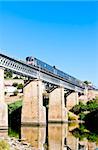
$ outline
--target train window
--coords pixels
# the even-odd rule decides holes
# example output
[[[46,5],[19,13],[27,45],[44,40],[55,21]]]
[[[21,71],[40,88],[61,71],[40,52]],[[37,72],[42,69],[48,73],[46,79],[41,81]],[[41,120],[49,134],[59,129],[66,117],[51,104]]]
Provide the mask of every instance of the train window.
[[[32,61],[32,57],[26,57],[26,61]]]
[[[44,66],[46,67],[46,63]]]
[[[26,57],[26,61],[29,61],[29,57]]]

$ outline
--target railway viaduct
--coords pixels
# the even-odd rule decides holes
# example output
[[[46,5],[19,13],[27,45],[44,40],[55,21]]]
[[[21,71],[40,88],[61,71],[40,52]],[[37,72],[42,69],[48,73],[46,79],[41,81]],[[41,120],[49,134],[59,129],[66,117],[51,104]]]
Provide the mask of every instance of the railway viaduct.
[[[34,66],[29,65],[24,62],[18,60],[10,57],[3,54],[0,54],[0,128],[4,128],[4,129],[8,128],[8,113],[7,104],[5,103],[4,94],[4,70],[7,69],[11,70],[16,73],[21,75],[24,76],[28,77],[28,81],[25,86],[24,89],[24,97],[23,102],[22,113],[21,124],[25,124],[46,125],[46,110],[44,106],[45,106],[46,104],[49,109],[48,118],[48,122],[66,122],[68,119],[66,105],[66,101],[68,97],[72,94],[74,95],[72,101],[73,102],[74,101],[77,105],[78,101],[78,96],[82,94],[85,94],[87,89],[81,86],[75,85],[67,80],[65,80],[58,76],[41,69]],[[48,104],[47,100],[49,100]]]

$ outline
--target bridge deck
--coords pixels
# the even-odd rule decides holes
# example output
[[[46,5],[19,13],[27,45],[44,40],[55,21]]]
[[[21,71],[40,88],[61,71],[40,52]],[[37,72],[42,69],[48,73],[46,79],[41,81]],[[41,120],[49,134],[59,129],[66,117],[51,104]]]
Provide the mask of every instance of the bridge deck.
[[[11,70],[16,73],[25,76],[35,79],[40,79],[44,81],[45,82],[46,82],[59,86],[61,86],[67,89],[73,90],[79,92],[84,93],[84,87],[82,87],[75,85],[67,80],[65,80],[62,78],[54,74],[47,71],[46,71],[34,66],[32,66],[24,62],[10,57],[3,54],[0,54],[0,67],[3,67],[7,69]]]

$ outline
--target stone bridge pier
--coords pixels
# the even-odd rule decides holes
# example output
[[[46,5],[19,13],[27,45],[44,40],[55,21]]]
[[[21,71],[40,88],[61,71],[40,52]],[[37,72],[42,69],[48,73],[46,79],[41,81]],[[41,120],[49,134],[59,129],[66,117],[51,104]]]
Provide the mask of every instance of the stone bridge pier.
[[[24,87],[24,97],[23,101],[22,114],[22,118],[21,122],[23,125],[27,125],[28,123],[28,125],[32,124],[39,125],[45,125],[46,123],[46,110],[44,106],[43,105],[43,85],[41,80],[35,80],[33,81],[32,81]]]
[[[64,88],[63,87],[59,87],[55,89],[49,94],[49,114],[48,118],[49,120],[48,121],[52,123],[52,122],[55,123],[55,122],[58,123],[64,122],[68,121],[67,108],[65,107],[64,96]]]
[[[46,125],[46,108],[44,107],[43,96],[43,84],[41,80],[36,80],[32,81],[24,87],[24,97],[22,111],[22,116],[21,123],[24,125],[30,124],[39,125]],[[67,109],[66,109],[64,101],[64,88],[60,87],[55,89],[50,93],[49,94],[48,114],[48,122],[54,122],[59,123],[68,121]]]
[[[75,105],[79,103],[79,99],[78,92],[76,92],[72,90],[68,90],[66,89],[65,91],[63,87],[59,87],[57,88],[49,94],[49,115],[48,119],[49,117],[49,122],[55,122],[59,123],[61,122],[63,123],[68,121],[68,111]]]
[[[21,123],[24,125],[30,124],[39,125],[46,125],[46,109],[44,104],[43,95],[44,94],[43,87],[43,82],[40,80],[34,80],[32,81],[24,87],[24,97],[22,111],[22,116]],[[68,109],[66,107],[66,101],[70,101],[68,100],[67,100],[69,95],[72,95],[73,92],[75,93],[76,96],[74,96],[74,101],[74,105],[77,104],[78,100],[78,93],[76,93],[74,91],[68,90],[67,90],[65,94],[65,92],[63,87],[56,87],[54,90],[49,93],[48,92],[49,101],[46,107],[48,108],[48,122],[53,123],[63,123],[68,121]],[[70,102],[72,102],[73,100],[73,96],[71,96],[71,98]]]
[[[8,110],[6,102],[5,104],[4,91],[4,69],[0,67],[0,129],[8,129]]]

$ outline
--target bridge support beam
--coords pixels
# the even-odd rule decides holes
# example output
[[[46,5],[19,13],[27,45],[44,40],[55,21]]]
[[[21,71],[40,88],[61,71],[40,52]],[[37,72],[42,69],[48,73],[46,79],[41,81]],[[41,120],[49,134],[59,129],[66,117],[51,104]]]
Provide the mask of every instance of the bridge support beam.
[[[42,81],[34,80],[36,81],[31,81],[29,84],[24,87],[24,97],[22,111],[22,124],[26,125],[28,125],[26,124],[31,125],[29,124],[34,125],[32,124],[37,125],[45,125],[46,123],[46,111],[44,106],[43,105],[43,94],[42,96],[43,91],[42,86],[43,88],[42,83]]]
[[[0,67],[0,129],[8,129],[8,110],[6,102],[5,104],[4,93],[4,69]]]
[[[65,107],[64,100],[64,88],[60,87],[61,88],[57,88],[49,94],[49,117],[48,115],[49,122],[53,123],[56,122],[58,123],[63,122],[61,123],[68,121],[68,117],[67,110]]]

